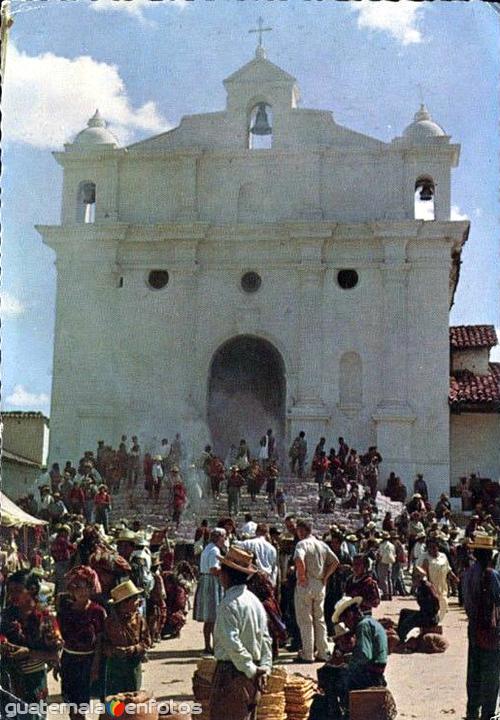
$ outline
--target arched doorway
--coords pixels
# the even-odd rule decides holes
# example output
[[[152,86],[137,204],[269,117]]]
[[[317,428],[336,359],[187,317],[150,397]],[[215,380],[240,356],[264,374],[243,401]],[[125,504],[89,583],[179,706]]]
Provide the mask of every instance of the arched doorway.
[[[215,452],[225,459],[231,444],[238,445],[240,438],[245,438],[252,452],[257,454],[260,437],[271,427],[277,439],[278,451],[282,448],[285,430],[286,380],[284,362],[279,352],[270,342],[254,336],[243,335],[231,339],[225,343],[216,351],[210,367],[208,383],[208,422]]]

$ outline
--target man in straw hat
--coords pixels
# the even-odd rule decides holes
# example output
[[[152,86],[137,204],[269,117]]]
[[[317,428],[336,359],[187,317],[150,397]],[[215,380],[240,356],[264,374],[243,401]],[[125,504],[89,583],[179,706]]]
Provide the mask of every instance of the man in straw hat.
[[[336,605],[332,620],[336,627],[340,624],[344,626],[354,635],[356,640],[353,652],[347,665],[332,668],[328,675],[328,680],[322,683],[325,688],[328,699],[328,706],[332,711],[331,717],[343,718],[347,717],[350,691],[376,687],[386,687],[384,675],[388,654],[388,646],[386,632],[380,623],[371,617],[363,615],[360,605],[363,598],[344,596]]]
[[[152,645],[146,619],[139,613],[139,601],[143,591],[137,587],[132,580],[126,580],[112,589],[109,604],[112,609],[110,615],[105,619],[103,645],[103,652],[106,657],[105,695],[112,695],[124,692],[137,692],[141,687],[142,674],[140,665],[145,659],[147,650]]]
[[[473,539],[469,541],[469,548],[473,550],[475,563],[465,571],[463,578],[463,590],[464,606],[469,621],[468,634],[467,691],[467,720],[489,720],[495,716],[499,692],[500,676],[500,573],[493,569],[493,559],[494,545],[493,538],[485,533],[476,532]]]
[[[252,555],[242,549],[233,546],[220,561],[220,581],[226,593],[218,608],[214,634],[214,652],[217,662],[210,701],[210,720],[255,720],[257,707],[266,677],[271,671],[272,661],[272,645],[268,627],[267,616],[261,602],[246,586],[249,578],[257,571],[252,564]]]

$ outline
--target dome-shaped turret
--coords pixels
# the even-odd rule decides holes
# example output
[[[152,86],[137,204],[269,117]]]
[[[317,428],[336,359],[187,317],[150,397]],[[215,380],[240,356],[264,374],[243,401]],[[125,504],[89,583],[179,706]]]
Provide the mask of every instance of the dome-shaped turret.
[[[102,145],[109,145],[118,146],[118,139],[106,128],[106,122],[101,116],[98,109],[95,113],[89,120],[87,128],[78,133],[73,143],[75,145],[85,146]]]
[[[406,138],[413,141],[424,141],[429,138],[446,136],[446,134],[442,127],[433,121],[431,116],[424,104],[421,104],[419,111],[415,114],[413,122],[404,130],[403,135]]]

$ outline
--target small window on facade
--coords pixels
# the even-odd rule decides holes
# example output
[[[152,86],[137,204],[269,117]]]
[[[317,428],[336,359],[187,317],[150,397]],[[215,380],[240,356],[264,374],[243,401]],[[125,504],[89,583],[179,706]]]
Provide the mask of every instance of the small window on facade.
[[[249,120],[248,143],[249,149],[270,149],[272,146],[272,113],[271,108],[268,104],[261,102],[256,105],[251,111]]]
[[[77,204],[78,202],[77,213],[77,221],[82,223],[91,224],[95,222],[96,196],[96,185],[92,182],[84,182],[79,185]]]
[[[245,273],[242,277],[241,282],[241,287],[245,292],[250,293],[257,292],[261,286],[262,281],[260,275],[253,271]]]
[[[415,185],[414,208],[414,215],[415,219],[427,221],[435,220],[435,185],[433,179],[427,176],[424,176],[417,179]]]
[[[353,269],[343,269],[338,272],[337,276],[337,280],[338,284],[341,288],[346,290],[354,288],[358,284],[359,278],[357,271]]]
[[[148,283],[151,288],[156,290],[160,290],[164,288],[168,284],[169,280],[169,275],[168,271],[164,270],[151,270],[148,276]]]

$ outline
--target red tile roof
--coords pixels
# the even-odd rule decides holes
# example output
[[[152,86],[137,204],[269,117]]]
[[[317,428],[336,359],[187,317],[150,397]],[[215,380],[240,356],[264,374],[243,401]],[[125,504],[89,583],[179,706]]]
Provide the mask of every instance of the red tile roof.
[[[449,403],[452,411],[458,412],[462,410],[476,410],[494,412],[500,412],[500,363],[489,363],[490,373],[483,375],[477,375],[467,370],[457,372],[450,378]]]
[[[471,325],[467,326],[453,326],[449,328],[450,334],[450,343],[452,350],[460,350],[486,348],[494,347],[498,342],[497,336],[493,325]]]

